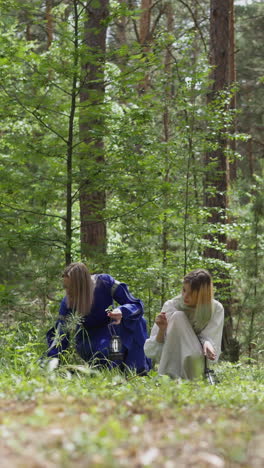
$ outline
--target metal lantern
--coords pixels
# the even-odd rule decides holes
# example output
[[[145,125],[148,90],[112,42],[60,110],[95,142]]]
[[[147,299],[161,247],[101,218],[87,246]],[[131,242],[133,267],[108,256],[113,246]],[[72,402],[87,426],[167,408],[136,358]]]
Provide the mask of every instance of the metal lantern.
[[[122,343],[120,337],[117,335],[112,335],[111,338],[109,346],[109,359],[114,361],[119,360],[123,360],[123,356],[124,356],[122,352]]]
[[[124,355],[122,351],[122,342],[120,336],[112,333],[114,332],[115,334],[114,324],[110,323],[108,326],[111,337],[109,347],[109,354],[108,356],[111,361],[123,360]],[[107,314],[113,310],[113,306],[111,304],[106,310]]]

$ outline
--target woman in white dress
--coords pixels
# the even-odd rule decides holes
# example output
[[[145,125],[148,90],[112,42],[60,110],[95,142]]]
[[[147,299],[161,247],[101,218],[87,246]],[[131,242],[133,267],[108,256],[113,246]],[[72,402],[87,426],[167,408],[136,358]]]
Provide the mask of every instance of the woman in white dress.
[[[222,304],[213,298],[213,288],[212,279],[208,271],[200,268],[187,274],[183,280],[182,294],[166,302],[156,318],[150,337],[146,340],[144,348],[147,357],[152,358],[155,362],[159,362],[158,373],[162,375],[168,375],[173,378],[192,379],[202,377],[204,369],[204,355],[211,361],[216,362],[221,352],[221,344],[224,320],[224,310]]]

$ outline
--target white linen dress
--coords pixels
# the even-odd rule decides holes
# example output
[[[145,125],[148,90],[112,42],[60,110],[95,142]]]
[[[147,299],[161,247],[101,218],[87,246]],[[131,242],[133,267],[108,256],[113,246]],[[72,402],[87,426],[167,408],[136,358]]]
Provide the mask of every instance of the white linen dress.
[[[211,318],[201,331],[195,322],[195,309],[184,304],[181,296],[178,296],[168,301],[163,305],[162,312],[166,313],[168,324],[163,343],[156,342],[156,337],[160,328],[154,323],[150,336],[146,341],[144,346],[144,350],[147,357],[152,358],[155,362],[159,362],[158,373],[161,375],[168,375],[173,378],[193,379],[202,376],[204,368],[204,358],[201,343],[208,341],[212,344],[216,353],[216,359],[209,362],[217,362],[221,351],[221,344],[224,320],[224,309],[220,302],[213,300]]]

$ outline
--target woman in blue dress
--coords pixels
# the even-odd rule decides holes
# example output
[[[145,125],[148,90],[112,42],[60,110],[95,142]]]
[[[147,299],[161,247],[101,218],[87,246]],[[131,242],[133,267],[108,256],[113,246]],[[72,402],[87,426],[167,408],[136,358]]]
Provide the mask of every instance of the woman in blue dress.
[[[66,294],[61,303],[58,318],[54,327],[47,332],[48,347],[48,357],[56,357],[68,348],[70,336],[67,325],[71,316],[77,314],[79,318],[75,333],[75,344],[77,352],[85,361],[92,362],[100,366],[114,367],[118,366],[123,370],[127,368],[134,369],[139,375],[148,372],[151,366],[151,361],[144,354],[144,344],[147,338],[146,322],[143,316],[143,304],[141,300],[136,298],[131,295],[126,284],[117,282],[112,276],[105,274],[91,275],[86,267],[81,261],[67,266],[63,273],[63,284],[66,290]],[[122,348],[118,359],[114,359],[109,353],[111,339],[114,335],[120,337]],[[118,303],[118,307],[112,310],[114,301]]]

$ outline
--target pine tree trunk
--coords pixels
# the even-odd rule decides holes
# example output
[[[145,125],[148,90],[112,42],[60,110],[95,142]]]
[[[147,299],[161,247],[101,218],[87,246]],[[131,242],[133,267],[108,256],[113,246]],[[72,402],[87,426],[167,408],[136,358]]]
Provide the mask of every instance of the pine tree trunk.
[[[80,138],[83,148],[80,154],[80,207],[81,229],[81,253],[83,258],[94,256],[106,251],[106,226],[103,213],[106,198],[102,182],[99,180],[104,168],[104,126],[103,109],[105,89],[104,84],[104,69],[106,45],[106,32],[107,28],[106,21],[108,14],[109,0],[97,0],[99,1],[88,2],[86,8],[86,19],[84,27],[84,42],[87,48],[87,54],[82,63],[83,80],[80,92]]]
[[[68,125],[67,154],[67,174],[66,197],[66,240],[65,259],[66,265],[71,263],[72,259],[72,207],[73,203],[72,196],[73,163],[74,130],[74,123],[76,112],[77,90],[77,71],[79,64],[79,21],[77,4],[77,0],[73,0],[74,24],[74,49],[73,66],[74,72],[72,77],[71,94],[71,101]]]
[[[142,12],[140,17],[139,26],[139,35],[138,39],[142,49],[143,53],[147,55],[151,48],[151,12],[152,0],[141,0],[141,4],[140,8]],[[150,77],[148,72],[145,72],[144,80],[142,80],[138,87],[139,94],[144,94],[150,86]]]
[[[228,180],[228,170],[227,159],[225,153],[227,146],[227,139],[223,129],[219,133],[217,150],[206,153],[205,162],[207,168],[205,180],[205,206],[209,208],[210,212],[209,222],[219,227],[216,234],[207,236],[212,243],[216,241],[221,245],[226,246],[227,241],[226,235],[221,233],[221,225],[226,223],[227,196]],[[208,98],[209,104],[218,97],[218,93],[228,88],[230,76],[230,10],[231,0],[211,0],[210,13],[210,60],[212,67],[212,86]],[[230,304],[231,300],[231,289],[229,275],[221,269],[216,272],[221,283],[219,285],[225,299],[223,300],[225,309],[225,321],[223,337],[223,348],[228,358],[233,361],[237,359],[238,346],[233,339],[233,328]],[[205,256],[212,259],[216,259],[226,262],[225,254],[219,249],[211,246],[205,249]]]
[[[47,43],[47,49],[49,49],[51,45],[53,38],[53,31],[52,12],[53,0],[46,0],[46,25]]]
[[[145,45],[149,42],[150,38],[150,32],[151,16],[151,12],[152,0],[141,0],[141,5],[140,10],[141,8],[142,12],[140,19],[139,28],[139,36],[140,44]]]
[[[235,29],[234,6],[234,0],[230,0],[230,11],[229,32],[230,36],[229,59],[229,82],[231,86],[236,82],[236,73],[235,50]],[[227,182],[229,187],[236,180],[237,170],[237,163],[235,158],[233,157],[230,162],[228,158],[227,165],[227,177],[228,181]],[[231,238],[233,237],[228,237],[227,241],[228,249],[231,250],[237,250],[238,246],[237,239]],[[236,149],[236,139],[229,140],[229,148],[234,156]],[[230,110],[235,111],[236,107],[236,93],[234,93],[231,99],[230,106]],[[232,129],[231,127],[230,131],[235,136],[236,130],[236,118],[234,115]],[[232,223],[232,217],[230,215],[227,222]],[[228,206],[230,201],[227,201]]]
[[[212,85],[210,93],[208,95],[208,103],[212,102],[217,96],[219,92],[227,88],[229,81],[229,0],[224,2],[221,0],[211,0],[210,25],[210,62],[212,66]],[[205,164],[207,167],[205,182],[205,206],[210,209],[210,223],[215,224],[223,224],[225,220],[227,200],[226,198],[227,190],[227,163],[225,153],[227,142],[224,132],[220,132],[218,140],[218,149],[205,155]],[[210,258],[217,258],[221,260],[226,260],[222,252],[212,247],[208,247],[205,252],[205,255]],[[226,236],[223,234],[218,234],[217,238],[220,243],[226,244]]]
[[[235,28],[234,5],[234,0],[230,0],[230,10],[229,33],[230,37],[229,58],[229,81],[231,85],[236,82],[236,73],[235,50]],[[237,166],[235,158],[233,161],[229,163],[229,181],[231,182],[236,179]],[[234,93],[231,100],[230,105],[230,109],[235,110],[236,108],[236,94]],[[234,153],[236,150],[236,140],[234,139],[230,141],[230,148]],[[234,117],[232,133],[235,134],[236,132],[236,120]]]
[[[170,114],[169,103],[172,99],[171,83],[171,53],[170,46],[168,46],[165,55],[164,71],[168,81],[165,92],[165,97],[163,115],[163,139],[165,143],[168,143],[171,137],[170,132]],[[164,206],[165,212],[163,216],[162,223],[162,272],[163,270],[161,289],[161,306],[163,305],[166,299],[167,283],[167,267],[169,244],[169,231],[167,215],[166,211],[169,204],[167,195],[164,195]],[[166,20],[166,25],[168,33],[173,32],[173,11],[171,2],[168,2],[165,10]],[[166,156],[164,171],[164,182],[168,183],[170,175],[170,167]]]

